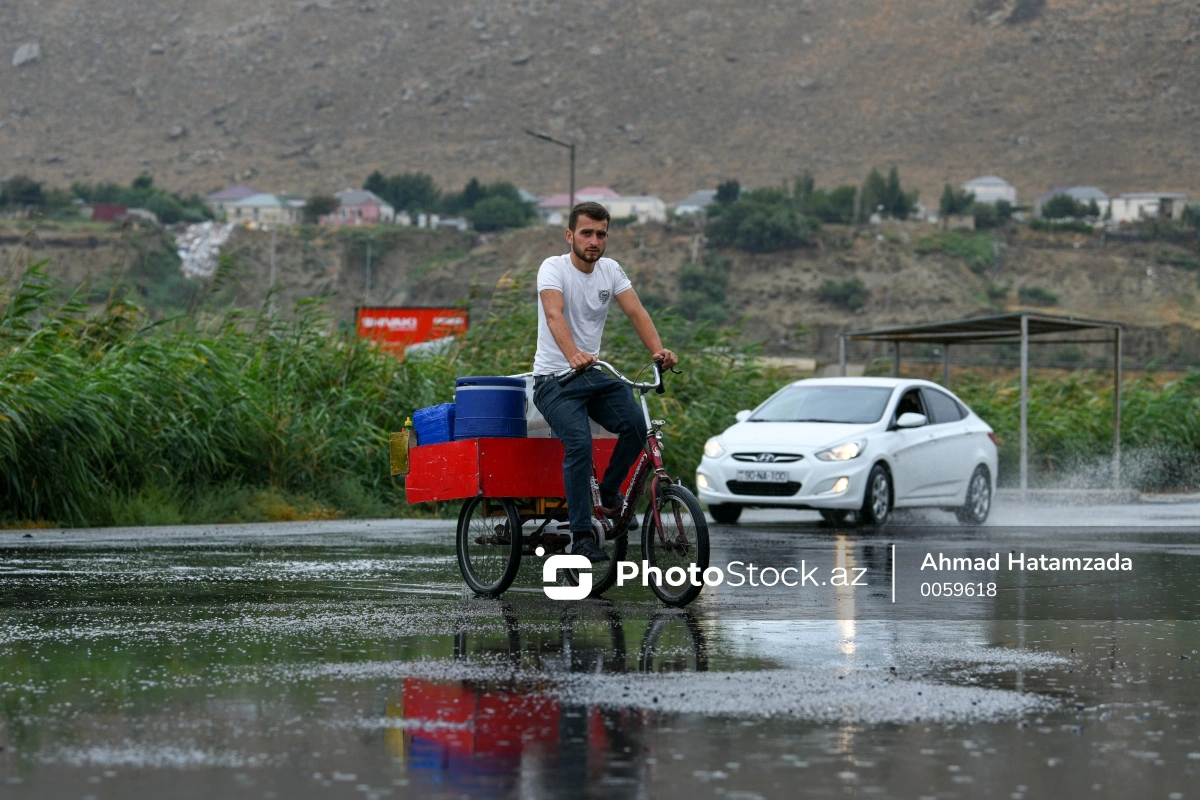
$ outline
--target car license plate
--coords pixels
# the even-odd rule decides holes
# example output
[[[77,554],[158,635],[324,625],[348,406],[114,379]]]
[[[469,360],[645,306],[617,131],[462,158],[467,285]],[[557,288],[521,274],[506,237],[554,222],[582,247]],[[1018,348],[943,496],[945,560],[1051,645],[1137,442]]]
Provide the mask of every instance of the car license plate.
[[[778,470],[737,470],[737,480],[749,482],[784,483],[788,482],[789,476],[788,471]]]

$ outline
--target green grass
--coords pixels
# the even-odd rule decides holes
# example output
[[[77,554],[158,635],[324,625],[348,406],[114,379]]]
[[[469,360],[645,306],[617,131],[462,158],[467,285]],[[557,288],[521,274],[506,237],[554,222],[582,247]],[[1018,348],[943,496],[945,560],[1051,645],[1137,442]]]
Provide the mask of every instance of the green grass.
[[[961,261],[974,273],[981,274],[992,267],[994,260],[994,244],[990,234],[967,233],[955,230],[950,230],[922,237],[917,243],[914,249],[917,254],[940,253]]]

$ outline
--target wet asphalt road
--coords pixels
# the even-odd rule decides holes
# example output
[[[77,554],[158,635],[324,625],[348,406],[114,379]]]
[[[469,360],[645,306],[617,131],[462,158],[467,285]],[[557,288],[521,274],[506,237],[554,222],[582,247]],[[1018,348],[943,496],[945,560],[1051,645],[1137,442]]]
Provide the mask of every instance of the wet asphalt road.
[[[464,591],[453,555],[453,523],[389,521],[0,534],[0,796],[16,798],[583,797],[1195,797],[1200,776],[1200,591],[1200,503],[1040,505],[1006,497],[985,529],[952,528],[948,514],[910,515],[881,532],[822,526],[814,514],[749,512],[738,526],[713,527],[713,562],[731,573],[733,561],[781,570],[801,564],[824,584],[712,586],[685,612],[665,609],[640,585],[616,586],[603,601],[555,602],[542,595],[538,565],[529,562],[502,601],[477,600]],[[1008,553],[1130,559],[1131,570],[1096,573],[1009,571]],[[975,559],[1004,554],[1001,570],[923,573],[918,564],[929,553]],[[920,585],[980,585],[983,596],[923,597]],[[863,584],[839,587],[824,579],[840,567]]]

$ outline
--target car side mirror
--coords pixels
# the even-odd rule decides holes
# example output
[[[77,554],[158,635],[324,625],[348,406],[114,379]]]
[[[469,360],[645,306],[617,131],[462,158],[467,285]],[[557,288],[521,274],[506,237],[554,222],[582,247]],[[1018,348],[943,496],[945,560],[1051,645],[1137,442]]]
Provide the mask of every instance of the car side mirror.
[[[927,417],[923,414],[912,412],[906,412],[897,419],[895,425],[896,428],[915,428],[923,426],[928,423]]]
[[[739,422],[743,422],[751,416],[752,412],[751,410],[739,410],[735,415],[735,419]]]

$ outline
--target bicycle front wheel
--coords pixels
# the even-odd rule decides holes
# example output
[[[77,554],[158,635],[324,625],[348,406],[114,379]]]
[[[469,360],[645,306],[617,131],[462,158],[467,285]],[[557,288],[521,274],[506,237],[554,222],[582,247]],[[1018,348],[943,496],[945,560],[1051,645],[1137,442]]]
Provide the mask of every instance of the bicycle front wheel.
[[[458,564],[466,583],[476,594],[489,597],[498,597],[512,584],[520,565],[521,551],[521,523],[515,504],[510,499],[493,499],[474,497],[465,502],[459,517],[456,538]]]
[[[652,575],[649,583],[653,592],[667,605],[682,607],[693,601],[702,590],[702,573],[709,565],[709,541],[707,523],[699,502],[691,492],[682,486],[668,485],[661,491],[654,505],[645,515],[642,528],[643,557],[651,566],[661,570],[661,579]]]

